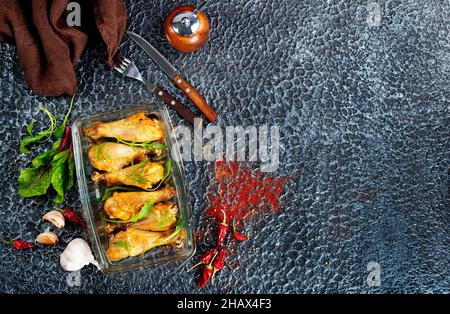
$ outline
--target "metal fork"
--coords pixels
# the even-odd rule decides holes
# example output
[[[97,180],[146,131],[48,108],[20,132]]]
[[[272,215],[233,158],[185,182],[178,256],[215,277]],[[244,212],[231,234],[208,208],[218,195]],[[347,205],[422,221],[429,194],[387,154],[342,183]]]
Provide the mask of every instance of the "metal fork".
[[[198,117],[190,110],[184,105],[178,101],[173,97],[166,91],[159,86],[145,79],[142,75],[139,70],[133,62],[128,58],[120,55],[116,55],[114,59],[114,68],[126,77],[135,79],[144,83],[153,94],[160,99],[166,104],[177,112],[180,116],[184,118],[194,126],[194,119]]]

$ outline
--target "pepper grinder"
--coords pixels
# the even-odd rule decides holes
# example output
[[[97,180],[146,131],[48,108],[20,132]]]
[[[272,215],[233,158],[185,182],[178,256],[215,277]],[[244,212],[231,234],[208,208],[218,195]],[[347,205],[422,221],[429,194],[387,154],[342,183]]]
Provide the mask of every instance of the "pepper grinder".
[[[164,31],[169,42],[176,49],[185,52],[192,52],[198,50],[207,40],[209,36],[209,32],[210,28],[207,16],[200,10],[207,4],[207,1],[203,1],[199,6],[187,5],[177,7],[170,12],[164,23]]]

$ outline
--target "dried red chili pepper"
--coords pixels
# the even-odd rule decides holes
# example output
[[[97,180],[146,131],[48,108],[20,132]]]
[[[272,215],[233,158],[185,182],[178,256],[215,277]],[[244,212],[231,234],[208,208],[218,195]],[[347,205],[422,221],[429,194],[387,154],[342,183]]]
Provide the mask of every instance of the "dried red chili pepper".
[[[12,247],[16,249],[21,250],[28,249],[36,247],[36,245],[35,244],[20,240],[16,240],[12,241]]]
[[[226,221],[228,219],[224,210],[220,210],[223,214],[223,221],[219,224],[218,231],[217,242],[217,246],[220,246],[227,234],[229,229],[229,226]]]
[[[212,284],[216,273],[217,272],[223,269],[227,252],[226,248],[222,248],[218,253],[212,264],[213,268],[213,272],[211,280]]]
[[[188,272],[197,267],[201,265],[205,265],[210,263],[212,259],[217,253],[217,248],[212,248],[202,254],[200,258],[200,261],[189,269]]]
[[[200,277],[199,276],[198,287],[199,289],[204,288],[209,281],[212,277],[213,273],[213,267],[210,265],[212,264],[207,264],[202,271]]]
[[[235,226],[235,222],[233,220],[233,226],[232,224],[233,230],[233,237],[237,240],[241,241],[245,241],[248,240],[248,237],[241,233],[242,232],[237,231]]]
[[[66,220],[74,224],[79,225],[83,227],[83,229],[86,229],[87,227],[85,222],[84,221],[76,212],[69,208],[63,210],[63,215]]]

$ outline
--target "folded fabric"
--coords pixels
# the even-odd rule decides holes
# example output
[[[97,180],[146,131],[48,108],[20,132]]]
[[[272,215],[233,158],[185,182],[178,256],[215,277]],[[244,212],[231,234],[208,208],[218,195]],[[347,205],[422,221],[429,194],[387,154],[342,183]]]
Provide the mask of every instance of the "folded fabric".
[[[88,43],[104,43],[106,47],[107,62],[112,67],[112,58],[118,49],[126,28],[127,13],[123,0],[80,0],[76,1],[62,0],[0,0],[0,40],[15,44],[18,58],[28,85],[37,94],[47,96],[71,95],[77,93],[77,81],[74,67]]]

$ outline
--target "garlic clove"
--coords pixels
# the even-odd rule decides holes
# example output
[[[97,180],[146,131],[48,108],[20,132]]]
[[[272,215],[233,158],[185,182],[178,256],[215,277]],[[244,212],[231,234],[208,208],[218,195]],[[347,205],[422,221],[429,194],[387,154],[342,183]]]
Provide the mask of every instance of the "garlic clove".
[[[48,221],[54,225],[56,227],[60,229],[65,227],[65,220],[63,214],[60,212],[56,210],[54,210],[47,213],[43,216],[43,219]]]
[[[100,270],[98,263],[95,259],[87,242],[80,238],[76,238],[71,241],[63,252],[60,257],[60,263],[63,269],[67,271],[77,271],[89,264],[93,264]]]
[[[54,233],[50,231],[46,231],[38,235],[36,239],[37,242],[42,244],[49,245],[55,245],[58,241],[59,240],[58,236]]]

